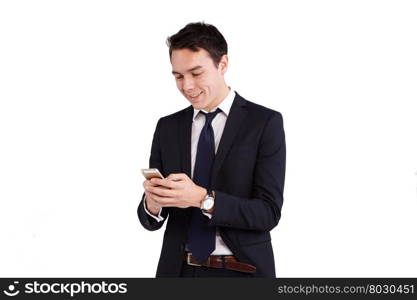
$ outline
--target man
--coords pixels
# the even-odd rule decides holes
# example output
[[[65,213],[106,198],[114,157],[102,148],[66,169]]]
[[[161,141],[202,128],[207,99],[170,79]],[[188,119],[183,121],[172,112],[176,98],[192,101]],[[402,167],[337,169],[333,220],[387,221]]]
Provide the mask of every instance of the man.
[[[226,84],[224,76],[228,66],[227,43],[216,27],[203,23],[190,23],[167,40],[172,69],[178,89],[192,105],[160,119],[154,133],[150,158],[150,168],[158,168],[165,178],[145,180],[143,184],[145,191],[138,208],[139,220],[145,228],[152,231],[160,229],[167,220],[162,249],[157,270],[156,277],[275,277],[275,267],[270,232],[279,222],[283,200],[286,150],[282,115],[277,112],[246,100]]]

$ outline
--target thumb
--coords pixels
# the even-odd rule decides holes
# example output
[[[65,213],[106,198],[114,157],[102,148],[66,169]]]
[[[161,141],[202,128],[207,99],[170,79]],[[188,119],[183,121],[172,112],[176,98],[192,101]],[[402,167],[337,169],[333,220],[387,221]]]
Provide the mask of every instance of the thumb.
[[[173,173],[171,174],[166,178],[173,181],[177,181],[184,180],[189,177],[186,174],[182,173]]]

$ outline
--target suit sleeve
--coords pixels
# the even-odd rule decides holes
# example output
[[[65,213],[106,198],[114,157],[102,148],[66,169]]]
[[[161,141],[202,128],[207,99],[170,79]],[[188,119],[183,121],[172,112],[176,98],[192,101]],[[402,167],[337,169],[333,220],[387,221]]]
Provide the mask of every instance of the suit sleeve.
[[[283,202],[283,195],[285,176],[286,149],[282,115],[278,112],[274,112],[265,125],[259,145],[256,164],[254,172],[251,198],[245,198],[239,197],[215,190],[215,204],[213,216],[208,223],[212,226],[221,226],[247,230],[268,231],[272,230],[279,222],[281,215],[281,210]]]
[[[163,225],[169,213],[170,208],[164,208],[161,213],[163,220],[158,222],[157,220],[146,213],[144,206],[145,204],[144,202],[145,192],[142,196],[142,198],[137,210],[138,217],[140,222],[145,229],[152,231],[160,229]],[[163,167],[161,154],[160,141],[160,136],[161,118],[157,124],[156,129],[154,133],[153,138],[149,163],[149,168],[157,168],[163,175]]]

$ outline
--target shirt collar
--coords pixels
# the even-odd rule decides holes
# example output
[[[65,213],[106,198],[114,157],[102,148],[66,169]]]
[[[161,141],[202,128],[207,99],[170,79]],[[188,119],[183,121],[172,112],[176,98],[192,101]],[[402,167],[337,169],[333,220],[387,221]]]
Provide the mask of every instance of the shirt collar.
[[[223,113],[227,116],[228,116],[235,97],[235,91],[233,90],[229,87],[229,92],[225,99],[216,107],[211,110],[211,112],[215,111],[218,108],[220,108]],[[194,109],[193,121],[196,117],[200,111],[200,109]],[[201,111],[206,112],[205,110],[201,110]]]

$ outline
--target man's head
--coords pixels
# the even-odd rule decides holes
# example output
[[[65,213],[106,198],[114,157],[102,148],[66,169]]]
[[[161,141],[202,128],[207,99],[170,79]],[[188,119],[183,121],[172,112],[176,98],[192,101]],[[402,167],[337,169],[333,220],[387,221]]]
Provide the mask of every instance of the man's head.
[[[227,49],[227,43],[222,34],[212,25],[201,23],[190,23],[183,28],[177,33],[167,39],[172,67],[172,72],[175,77],[177,86],[180,91],[190,102],[194,108],[210,110],[217,105],[227,94],[228,88],[224,80],[224,73],[226,72],[228,64]]]

